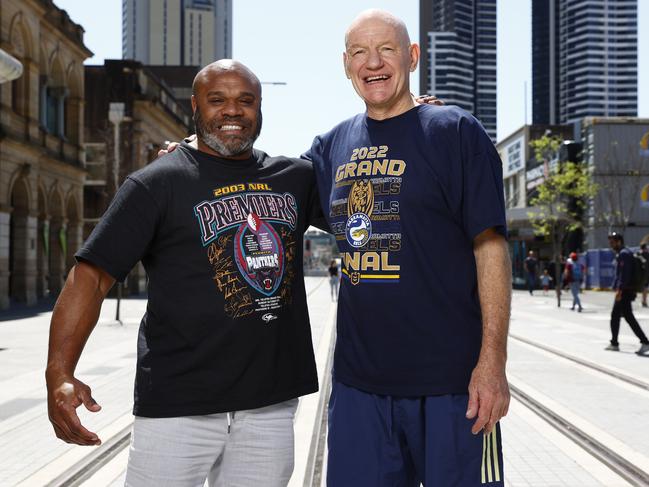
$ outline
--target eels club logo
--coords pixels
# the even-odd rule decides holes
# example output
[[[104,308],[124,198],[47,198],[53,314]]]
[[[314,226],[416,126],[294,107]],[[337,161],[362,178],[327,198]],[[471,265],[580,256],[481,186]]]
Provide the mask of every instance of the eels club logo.
[[[370,239],[372,231],[372,226],[370,218],[365,213],[355,213],[348,218],[346,226],[346,237],[348,242],[352,247],[357,248],[363,247]]]

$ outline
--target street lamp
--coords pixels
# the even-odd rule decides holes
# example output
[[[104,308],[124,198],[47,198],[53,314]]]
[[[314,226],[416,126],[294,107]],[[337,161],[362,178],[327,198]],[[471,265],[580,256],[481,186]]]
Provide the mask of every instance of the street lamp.
[[[112,197],[114,197],[119,186],[120,149],[120,126],[122,122],[126,120],[125,113],[125,104],[121,102],[110,102],[109,107],[108,119],[113,124],[114,140],[114,153],[112,169],[113,187],[113,192]],[[120,281],[117,286],[117,290],[116,321],[123,324],[120,318],[120,308],[123,286],[123,285]]]

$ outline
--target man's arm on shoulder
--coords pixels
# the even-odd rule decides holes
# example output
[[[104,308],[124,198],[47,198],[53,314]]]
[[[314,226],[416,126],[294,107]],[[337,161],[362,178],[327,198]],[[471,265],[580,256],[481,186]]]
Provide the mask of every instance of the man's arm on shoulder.
[[[70,271],[63,289],[56,303],[51,320],[46,378],[48,397],[48,413],[57,437],[67,442],[82,445],[97,445],[102,443],[96,434],[87,430],[81,423],[75,409],[83,404],[89,411],[96,412],[101,409],[92,397],[90,388],[85,384],[74,377],[74,372],[82,351],[90,334],[96,325],[103,300],[116,280],[107,273],[94,265],[81,261]]]
[[[158,157],[161,157],[165,155],[174,151],[180,144],[180,142],[172,141],[165,141],[166,147],[158,151]],[[197,138],[196,134],[192,134],[183,140],[194,148],[198,149],[197,142]]]
[[[471,430],[475,435],[482,430],[490,433],[497,421],[507,413],[510,399],[509,389],[505,370],[507,355],[507,338],[509,323],[511,299],[511,266],[507,244],[505,238],[492,228],[477,235],[474,240],[474,252],[476,263],[479,295],[482,318],[482,344],[478,363],[473,371],[469,387],[469,404],[466,417],[470,419],[478,417]]]

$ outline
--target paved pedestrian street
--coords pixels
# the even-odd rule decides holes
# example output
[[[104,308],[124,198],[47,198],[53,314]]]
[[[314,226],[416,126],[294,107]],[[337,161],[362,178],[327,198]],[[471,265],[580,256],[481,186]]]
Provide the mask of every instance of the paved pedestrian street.
[[[639,344],[624,321],[621,327],[620,352],[604,351],[610,335],[608,322],[613,296],[610,292],[585,292],[582,298],[584,312],[571,311],[567,300],[557,309],[555,294],[514,292],[510,334],[508,372],[513,398],[508,416],[502,421],[505,482],[507,486],[562,486],[579,487],[643,485],[642,480],[649,472],[649,358],[634,354]],[[56,439],[47,418],[44,377],[50,311],[0,314],[0,486],[23,486],[60,485],[84,465],[97,448],[70,446]],[[115,300],[106,300],[101,317],[78,366],[78,377],[92,387],[94,396],[103,409],[97,414],[78,409],[83,422],[106,442],[128,430],[131,418],[137,328],[147,302],[143,299],[125,299],[121,306],[122,324],[115,321]],[[321,486],[326,475],[326,454],[311,445],[322,438],[326,397],[315,393],[301,400],[296,419],[296,469],[290,485],[303,485],[307,476]],[[307,283],[313,338],[321,384],[326,376],[335,320],[335,304],[330,300],[327,278],[309,277]],[[128,448],[121,448],[119,453],[75,485],[104,486],[123,485]],[[649,311],[634,304],[635,313],[645,331],[649,331]]]

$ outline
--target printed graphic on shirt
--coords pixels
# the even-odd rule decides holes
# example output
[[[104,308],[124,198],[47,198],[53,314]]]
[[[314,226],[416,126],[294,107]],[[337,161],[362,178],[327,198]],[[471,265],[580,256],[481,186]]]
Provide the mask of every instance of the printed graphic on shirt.
[[[389,147],[385,146],[354,148],[348,162],[339,164],[336,170],[335,182],[330,203],[330,215],[332,230],[340,243],[346,242],[350,248],[341,247],[342,253],[343,273],[354,286],[360,283],[394,283],[399,281],[400,269],[398,254],[401,249],[401,225],[399,201],[403,183],[403,176],[407,166],[405,161],[389,158]]]
[[[278,309],[291,302],[291,283],[294,275],[295,243],[294,232],[298,216],[296,197],[289,193],[274,193],[268,185],[260,183],[243,183],[214,189],[215,200],[201,202],[193,209],[199,223],[202,245],[207,248],[208,260],[214,271],[214,281],[225,299],[225,311],[228,316],[235,318],[248,315],[255,312],[264,312],[266,317],[268,311]]]

